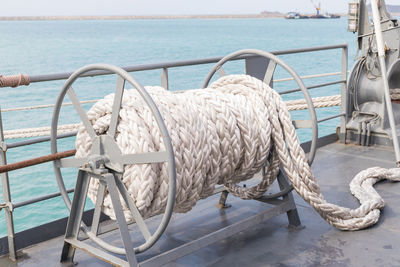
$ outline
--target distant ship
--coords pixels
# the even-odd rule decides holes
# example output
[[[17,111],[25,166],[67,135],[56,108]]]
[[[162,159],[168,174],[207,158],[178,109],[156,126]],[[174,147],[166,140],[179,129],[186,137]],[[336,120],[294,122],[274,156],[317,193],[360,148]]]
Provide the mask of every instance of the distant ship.
[[[320,3],[317,5],[311,0],[316,10],[316,14],[314,15],[303,15],[297,12],[290,12],[285,15],[285,18],[288,19],[336,19],[341,17],[340,15],[334,14],[324,13],[326,14],[321,14],[321,3]]]
[[[308,15],[303,15],[297,12],[290,12],[285,15],[286,20],[287,19],[336,19],[341,17],[340,15],[334,14],[330,14],[326,13],[326,14]]]
[[[331,14],[325,13],[327,14],[316,14],[318,15],[309,16],[309,18],[316,19],[334,19],[339,18],[342,16],[335,14]]]
[[[285,17],[287,19],[306,19],[310,18],[309,16],[300,14],[301,13],[295,12],[290,12],[286,14]]]

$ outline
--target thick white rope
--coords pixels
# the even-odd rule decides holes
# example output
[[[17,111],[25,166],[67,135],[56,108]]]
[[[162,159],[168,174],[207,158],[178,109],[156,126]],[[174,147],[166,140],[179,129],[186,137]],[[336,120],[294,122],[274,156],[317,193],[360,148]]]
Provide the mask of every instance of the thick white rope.
[[[390,93],[392,101],[393,100],[400,100],[400,88],[396,88],[394,89],[390,89]]]
[[[294,188],[327,222],[342,230],[358,230],[375,224],[385,203],[371,185],[384,178],[393,181],[400,181],[400,169],[370,168],[359,173],[350,184],[351,193],[360,200],[361,206],[356,209],[350,209],[326,202],[308,163],[304,152],[301,148],[287,108],[279,95],[267,85],[255,78],[244,75],[224,76],[206,89],[188,91],[184,93],[175,94],[158,87],[147,87],[162,115],[170,134],[175,154],[177,181],[177,187],[175,211],[182,212],[190,210],[200,198],[210,195],[216,184],[225,184],[230,192],[245,199],[260,197],[275,179],[281,165]],[[150,110],[134,90],[127,90],[124,95],[117,132],[116,142],[124,154],[160,151],[164,149],[160,132]],[[167,170],[165,164],[142,164],[125,166],[122,180],[139,210],[144,217],[162,213],[166,206],[168,187]],[[108,129],[114,96],[110,95],[97,103],[89,110],[88,117],[97,133],[105,133]],[[271,153],[268,169],[260,184],[252,188],[242,188],[235,184],[252,177],[254,173],[258,172]],[[78,132],[76,143],[77,157],[84,157],[90,152],[91,140],[82,125]],[[91,179],[88,196],[95,201],[98,184],[98,179]],[[108,192],[104,201],[104,212],[113,218],[114,214]],[[125,215],[129,221],[132,216],[124,204]]]
[[[51,127],[39,127],[35,128],[29,128],[10,130],[5,131],[4,134],[5,139],[11,139],[24,138],[45,136],[49,136],[50,134]],[[318,108],[337,106],[341,104],[341,95],[335,95],[333,96],[317,97],[312,99],[315,107]],[[305,99],[300,99],[298,100],[292,100],[285,102],[287,106],[289,111],[298,110],[304,110],[308,108]],[[69,124],[65,125],[60,125],[58,128],[58,132],[59,134],[71,132],[78,130],[80,124]],[[53,106],[55,105],[43,105],[41,106],[36,106],[21,108],[15,108],[12,110],[23,110],[28,108],[30,109],[34,109],[37,107],[41,107],[41,108]],[[81,104],[97,102],[99,100],[88,100],[86,101],[82,101]],[[65,103],[65,105],[70,105],[73,103]],[[12,111],[11,110],[6,111]]]
[[[1,110],[1,112],[8,112],[17,111],[32,110],[39,109],[50,108],[55,106],[55,104],[45,104],[43,105],[27,106],[23,107],[7,108]],[[98,101],[99,100],[83,100],[85,101],[80,101],[81,104],[94,103]],[[62,106],[69,106],[73,105],[73,103],[69,102],[65,103],[63,103]]]

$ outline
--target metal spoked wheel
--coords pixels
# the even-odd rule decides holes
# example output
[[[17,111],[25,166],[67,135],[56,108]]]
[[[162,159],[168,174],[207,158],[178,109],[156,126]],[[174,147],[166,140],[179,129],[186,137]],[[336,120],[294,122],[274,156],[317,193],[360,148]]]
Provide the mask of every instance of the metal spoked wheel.
[[[253,49],[247,49],[245,50],[240,50],[228,55],[220,60],[211,70],[205,80],[203,84],[203,88],[207,87],[212,78],[216,72],[221,76],[226,75],[222,68],[225,63],[231,60],[236,59],[242,56],[257,56],[265,58],[269,60],[267,68],[263,81],[264,83],[269,84],[271,83],[275,70],[277,65],[279,65],[289,73],[294,79],[298,85],[302,92],[306,101],[307,105],[310,115],[310,120],[294,121],[295,128],[312,128],[312,138],[310,151],[308,155],[308,163],[311,165],[314,159],[316,151],[318,135],[318,128],[316,112],[310,96],[307,89],[299,76],[293,69],[280,59],[276,56],[270,53],[264,51]]]
[[[99,161],[107,172],[107,175],[100,173],[96,176],[100,177],[118,173],[122,175],[124,165],[151,163],[161,163],[166,162],[168,166],[169,184],[167,205],[159,226],[155,232],[151,234],[144,220],[120,179],[115,178],[115,187],[119,191],[130,210],[137,225],[146,242],[129,252],[125,249],[111,245],[99,238],[96,225],[90,229],[82,222],[78,228],[85,232],[87,236],[99,246],[113,253],[124,254],[140,253],[151,247],[160,237],[169,223],[174,208],[176,185],[176,179],[174,155],[170,137],[162,117],[151,97],[139,83],[123,69],[115,66],[103,64],[93,64],[81,68],[72,74],[63,86],[56,103],[52,119],[51,138],[51,153],[57,153],[57,130],[61,106],[65,95],[68,94],[92,142],[92,149],[87,158],[68,158],[54,161],[54,169],[58,185],[64,201],[71,214],[76,211],[71,210],[71,202],[68,195],[61,172],[61,168],[74,167],[79,168],[78,179],[85,175],[93,178],[97,175],[87,171],[88,167],[97,168]],[[139,154],[121,154],[115,139],[122,99],[126,82],[136,89],[150,109],[157,123],[163,138],[166,150]],[[117,81],[109,129],[105,134],[99,135],[95,132],[72,87],[73,83],[80,77],[90,72],[99,70],[108,72],[117,76]],[[101,211],[101,206],[104,198],[105,184],[100,182],[93,218],[93,223],[98,225]],[[90,179],[87,179],[87,187]],[[117,220],[118,215],[116,211]]]

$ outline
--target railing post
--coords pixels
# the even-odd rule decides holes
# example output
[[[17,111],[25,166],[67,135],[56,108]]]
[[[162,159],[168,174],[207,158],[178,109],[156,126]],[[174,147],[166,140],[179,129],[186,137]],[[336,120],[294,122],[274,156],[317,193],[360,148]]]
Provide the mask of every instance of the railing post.
[[[341,91],[341,114],[345,114],[345,115],[341,117],[340,130],[340,139],[341,143],[345,143],[346,141],[346,126],[348,119],[348,100],[347,83],[348,61],[348,47],[346,44],[346,46],[342,48],[342,60],[341,58],[342,63],[341,72],[342,72],[341,77],[344,82],[342,82]]]
[[[163,67],[165,68],[162,69],[161,80],[161,85],[164,89],[169,90],[169,85],[168,72],[168,68]]]
[[[16,256],[15,237],[13,217],[13,206],[11,201],[11,197],[9,181],[8,172],[3,172],[5,173],[1,173],[1,180],[2,184],[3,198],[5,206],[4,208],[5,212],[5,216],[7,231],[8,242],[9,252],[9,258],[14,261],[16,261],[17,255]],[[1,107],[0,110],[0,165],[7,165],[6,156],[6,152],[7,148],[4,141],[3,125],[1,113]]]

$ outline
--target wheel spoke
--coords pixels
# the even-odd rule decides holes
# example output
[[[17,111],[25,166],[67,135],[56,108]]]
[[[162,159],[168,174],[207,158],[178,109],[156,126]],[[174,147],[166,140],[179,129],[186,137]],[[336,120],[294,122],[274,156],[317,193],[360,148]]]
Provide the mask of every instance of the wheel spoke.
[[[79,116],[86,129],[87,132],[93,141],[95,140],[96,134],[88,118],[86,113],[83,109],[75,93],[72,88],[71,86],[68,91],[68,95],[70,98],[73,105],[78,113]]]
[[[269,85],[271,85],[271,82],[276,68],[277,62],[271,59],[270,59],[263,81],[265,83]]]
[[[132,164],[136,164],[155,163],[159,163],[168,161],[168,154],[165,150],[161,152],[152,152],[136,154],[129,154],[123,155],[121,156],[120,163],[127,165]]]
[[[104,200],[105,192],[106,188],[103,182],[100,182],[99,187],[97,193],[95,208],[93,216],[91,228],[91,232],[97,236],[98,234],[98,230],[101,212],[102,205]]]
[[[88,162],[88,158],[63,158],[58,161],[57,166],[60,168],[77,167],[81,167],[87,163]]]
[[[136,206],[126,189],[124,185],[121,181],[120,179],[116,179],[116,183],[119,190],[123,198],[127,204],[137,225],[146,241],[150,239],[151,238],[151,234],[144,220]]]
[[[225,71],[222,66],[220,66],[217,68],[217,72],[220,78],[221,77],[222,77],[227,75]]]
[[[134,249],[131,238],[123,211],[119,196],[118,191],[116,184],[116,180],[120,180],[112,174],[106,174],[105,176],[108,187],[109,192],[117,221],[119,228],[120,234],[123,241],[124,247],[126,252],[126,256],[130,266],[137,266],[137,261],[135,255]]]
[[[120,107],[121,109],[121,104],[123,96],[123,93],[125,85],[125,79],[118,75],[116,87],[116,91],[115,93],[113,105],[112,112],[108,133],[113,139],[115,136],[116,130],[118,122]]]

